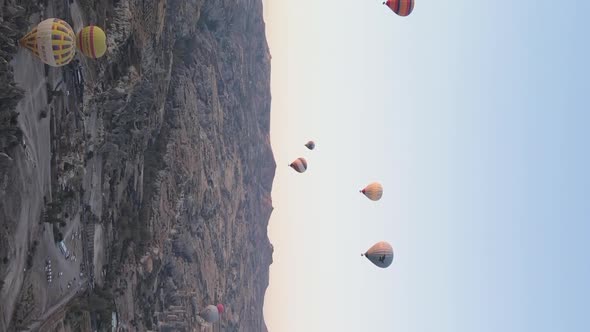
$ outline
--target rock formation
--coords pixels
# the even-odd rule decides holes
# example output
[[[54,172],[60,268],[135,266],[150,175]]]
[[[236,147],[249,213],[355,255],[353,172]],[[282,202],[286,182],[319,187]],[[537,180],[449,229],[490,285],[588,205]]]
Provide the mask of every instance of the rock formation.
[[[191,297],[196,297],[201,304],[220,301],[228,306],[221,323],[225,331],[265,331],[262,309],[273,249],[267,237],[267,224],[273,208],[270,195],[276,164],[270,146],[270,57],[265,35],[261,1],[171,1],[121,2],[109,11],[109,46],[113,50],[108,62],[99,63],[96,69],[99,78],[89,93],[85,113],[95,108],[104,126],[96,149],[103,161],[103,222],[111,226],[112,245],[106,286],[128,285],[115,300],[119,309],[126,308],[120,318],[151,329],[158,325],[156,312],[162,312],[172,305],[184,306],[191,312]],[[99,10],[88,13],[101,21]],[[134,298],[132,309],[127,299]]]
[[[84,221],[85,255],[94,266],[88,266],[90,283],[97,288],[87,290],[101,307],[96,310],[98,324],[110,324],[111,296],[121,324],[148,331],[173,326],[184,329],[197,324],[196,309],[208,303],[223,303],[227,308],[219,323],[225,331],[266,331],[262,310],[273,250],[267,235],[267,225],[273,208],[270,194],[276,166],[270,144],[270,53],[266,42],[261,0],[167,0],[124,0],[104,1],[79,0],[50,3],[53,13],[71,22],[75,5],[80,10],[76,18],[104,27],[108,37],[108,51],[104,58],[95,60],[78,57],[85,75],[83,87],[76,95],[84,94],[77,111],[54,111],[51,115],[58,127],[51,142],[57,142],[52,161],[54,177],[53,197],[65,197],[60,188],[67,188],[73,201],[81,206],[64,206]],[[0,133],[0,169],[14,167],[8,148],[19,141],[17,114],[9,113],[22,95],[11,79],[12,72],[7,64],[16,47],[16,38],[30,27],[26,19],[20,22],[2,20],[0,62],[0,120],[13,126]],[[10,9],[14,20],[25,15],[22,8],[8,1],[0,1],[0,9]],[[26,325],[37,318],[32,315],[17,324]],[[96,259],[102,250],[106,259],[102,262]],[[76,302],[77,311],[87,307]],[[11,230],[2,236],[13,236]],[[71,65],[63,70],[76,70]]]

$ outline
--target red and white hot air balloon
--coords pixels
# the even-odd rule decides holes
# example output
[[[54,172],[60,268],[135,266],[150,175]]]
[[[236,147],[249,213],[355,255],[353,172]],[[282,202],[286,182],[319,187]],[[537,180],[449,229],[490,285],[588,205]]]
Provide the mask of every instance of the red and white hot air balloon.
[[[209,323],[213,323],[219,321],[220,317],[220,315],[224,312],[224,308],[223,304],[217,304],[216,306],[214,305],[209,305],[202,310],[199,314],[199,316]]]

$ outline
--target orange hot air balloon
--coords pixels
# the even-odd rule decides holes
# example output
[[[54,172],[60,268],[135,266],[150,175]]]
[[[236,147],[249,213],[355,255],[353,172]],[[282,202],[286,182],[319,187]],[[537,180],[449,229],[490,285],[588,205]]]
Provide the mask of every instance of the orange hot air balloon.
[[[383,3],[385,5],[398,15],[404,17],[409,15],[412,13],[414,6],[414,0],[387,0],[387,1]]]
[[[374,244],[369,250],[360,256],[364,256],[368,259],[375,265],[381,268],[386,268],[391,265],[394,257],[392,246],[388,242],[382,241]]]
[[[376,201],[380,200],[383,194],[383,188],[381,184],[377,182],[373,182],[365,187],[365,188],[359,191],[365,195],[365,196],[371,200]]]
[[[54,18],[50,18],[41,22],[25,36],[19,40],[19,44],[28,49],[45,64],[54,67],[59,67],[67,64],[72,61],[76,53],[75,42],[75,35],[73,30],[69,24],[61,19]]]
[[[306,171],[307,167],[307,162],[305,158],[301,157],[295,160],[290,164],[288,165],[296,171],[300,173],[302,173]]]
[[[309,150],[313,150],[315,147],[315,142],[313,141],[308,141],[305,145]]]

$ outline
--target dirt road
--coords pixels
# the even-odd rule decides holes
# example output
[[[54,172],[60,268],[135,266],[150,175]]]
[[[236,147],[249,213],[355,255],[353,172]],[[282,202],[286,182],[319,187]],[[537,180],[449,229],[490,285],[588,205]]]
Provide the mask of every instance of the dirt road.
[[[62,315],[57,315],[60,317],[51,317],[55,314],[63,310],[68,303],[86,283],[86,280],[82,279],[81,281],[82,287],[78,284],[72,287],[70,293],[62,298],[58,303],[47,309],[41,317],[35,321],[24,330],[27,331],[40,331],[41,326],[49,325],[53,321],[60,320]]]

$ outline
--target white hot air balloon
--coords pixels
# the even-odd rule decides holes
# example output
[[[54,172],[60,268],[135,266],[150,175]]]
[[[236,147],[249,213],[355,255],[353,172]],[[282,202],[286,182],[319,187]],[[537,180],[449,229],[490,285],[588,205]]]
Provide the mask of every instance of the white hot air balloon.
[[[76,37],[74,31],[68,23],[60,19],[54,18],[50,18],[41,22],[19,41],[21,46],[29,50],[44,63],[53,67],[59,67],[64,66],[71,62],[76,53]]]

